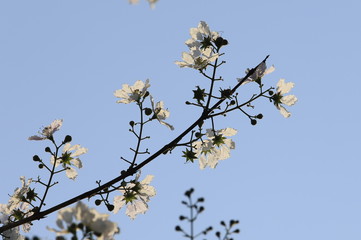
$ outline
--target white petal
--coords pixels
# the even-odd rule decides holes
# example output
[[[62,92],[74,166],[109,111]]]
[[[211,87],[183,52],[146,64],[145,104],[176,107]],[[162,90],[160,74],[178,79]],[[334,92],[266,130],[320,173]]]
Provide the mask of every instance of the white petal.
[[[280,105],[281,106],[278,106],[279,109],[281,114],[286,118],[290,117],[291,115],[284,107]]]
[[[226,129],[222,129],[217,132],[220,134],[221,134],[225,136],[232,136],[236,134],[237,134],[237,130],[233,128],[224,128]]]
[[[73,159],[71,161],[72,165],[73,165],[80,169],[81,167],[82,169],[82,163],[80,159],[78,158]]]
[[[29,137],[28,140],[45,140],[46,138],[47,137],[42,137],[34,135],[34,136]]]
[[[297,101],[298,100],[296,96],[294,95],[286,95],[288,96],[283,96],[281,100],[282,103],[287,105],[290,106],[294,105]]]
[[[207,164],[209,167],[214,169],[217,166],[219,158],[218,155],[219,154],[218,150],[214,152],[215,153],[210,154],[206,157],[208,157],[208,164]]]
[[[184,52],[182,54],[182,58],[184,61],[185,62],[189,64],[194,64],[194,60],[192,56],[193,55],[188,54],[190,53]]]
[[[153,180],[154,176],[155,175],[148,175],[145,177],[146,178],[142,180],[141,183],[142,184],[148,184]]]
[[[124,196],[115,196],[114,199],[113,203],[114,207],[114,208],[113,212],[116,213],[120,210],[120,208],[124,206],[125,203]]]
[[[294,83],[291,82],[285,83],[285,79],[280,79],[278,83],[277,84],[277,92],[280,92],[281,94],[282,95],[287,93],[294,87]]]
[[[201,171],[202,170],[207,166],[207,161],[205,157],[203,156],[205,155],[201,155],[200,159],[199,157],[199,163]]]
[[[136,201],[131,204],[127,206],[126,215],[130,217],[131,219],[135,219],[136,215],[141,213],[143,214],[148,210],[148,206],[145,202],[141,201]]]
[[[75,152],[71,154],[72,157],[76,157],[86,153],[88,152],[88,149],[83,147],[80,147],[80,144],[79,147]]]
[[[77,176],[78,175],[75,169],[70,167],[67,167],[66,174],[66,176],[70,179],[75,180],[75,179]]]

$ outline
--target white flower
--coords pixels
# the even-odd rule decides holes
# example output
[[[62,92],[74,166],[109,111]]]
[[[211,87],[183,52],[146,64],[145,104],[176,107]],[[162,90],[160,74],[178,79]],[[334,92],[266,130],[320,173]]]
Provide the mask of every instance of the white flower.
[[[174,130],[174,127],[171,125],[163,121],[164,120],[169,117],[170,113],[167,109],[164,109],[164,105],[163,101],[158,102],[155,104],[154,105],[154,100],[152,96],[150,96],[151,102],[152,107],[154,115],[153,118],[155,118],[162,124],[166,126],[172,130]]]
[[[14,211],[19,211],[23,213],[23,217],[27,217],[33,214],[32,213],[29,208],[30,204],[21,200],[26,196],[29,190],[32,180],[31,178],[26,181],[25,177],[23,175],[20,179],[22,183],[22,187],[15,189],[13,194],[10,198],[7,204],[0,204],[0,223],[4,225],[15,220],[13,216]],[[3,234],[11,239],[24,239],[24,237],[19,233],[20,229],[18,226],[14,228],[6,231]],[[30,229],[30,223],[21,225],[24,232],[28,232]]]
[[[1,233],[3,237],[3,239],[18,240],[24,240],[25,238],[24,236],[20,234],[20,231],[18,227],[16,227],[11,229],[10,229],[2,233]]]
[[[190,53],[184,52],[182,53],[182,57],[183,61],[178,61],[174,62],[180,67],[186,67],[193,68],[199,70],[206,68],[208,64],[215,61],[219,56],[219,54],[213,52],[210,42],[214,41],[218,38],[219,34],[216,32],[212,32],[204,21],[200,21],[197,28],[191,28],[190,31],[191,39],[189,39],[184,43],[189,47]]]
[[[210,63],[216,60],[219,56],[219,54],[213,54],[211,48],[208,48],[204,50],[200,50],[196,48],[192,48],[190,49],[191,53],[184,52],[182,53],[182,57],[183,61],[176,61],[175,64],[176,64],[180,67],[186,67],[193,68],[199,70],[204,69]]]
[[[48,230],[55,232],[57,236],[64,235],[70,233],[68,227],[73,223],[77,222],[81,223],[91,232],[102,234],[96,238],[99,240],[107,240],[114,239],[114,235],[120,231],[117,224],[109,220],[108,221],[109,215],[107,214],[102,214],[96,211],[95,209],[89,208],[82,202],[78,202],[75,207],[62,209],[58,213],[58,217],[56,223],[60,230],[52,229],[54,228],[47,227]]]
[[[62,119],[58,119],[60,120],[55,120],[48,126],[44,127],[42,131],[38,133],[41,135],[39,136],[35,135],[28,138],[28,140],[43,140],[48,139],[52,136],[54,132],[59,130],[62,125],[63,121]]]
[[[144,214],[148,210],[148,206],[147,202],[149,202],[151,197],[156,196],[156,191],[154,187],[149,185],[154,177],[153,175],[147,175],[145,179],[138,183],[139,176],[140,178],[140,173],[138,172],[136,179],[132,181],[125,186],[125,189],[121,189],[120,192],[123,194],[120,196],[114,196],[114,213],[116,213],[125,205],[127,205],[126,214],[128,216],[132,219],[135,219],[136,215],[141,213]]]
[[[78,156],[87,153],[88,149],[80,146],[79,144],[73,146],[72,147],[70,143],[66,143],[63,148],[62,152],[62,156],[57,159],[56,164],[55,162],[56,167],[60,164],[62,164],[63,168],[66,169],[66,173],[67,177],[74,180],[77,176],[78,175],[75,169],[70,166],[74,166],[78,168],[82,168],[82,163]],[[54,157],[51,158],[51,163],[54,164]]]
[[[276,107],[285,118],[287,118],[292,114],[288,112],[286,108],[281,105],[282,104],[286,104],[284,105],[290,106],[294,105],[297,101],[298,100],[296,96],[294,95],[290,95],[284,96],[284,94],[287,94],[294,87],[294,83],[290,82],[286,83],[284,79],[280,79],[278,83],[277,84],[277,93],[276,93],[272,96],[272,100],[273,100]]]
[[[256,69],[252,75],[245,80],[242,84],[242,85],[246,84],[250,82],[257,81],[260,79],[261,79],[266,75],[271,73],[275,70],[274,66],[272,66],[269,68],[266,67],[266,63],[263,61]],[[244,79],[242,78],[238,78],[237,79],[239,82]],[[249,70],[248,68],[246,71],[246,75],[249,71]]]
[[[142,97],[146,94],[147,90],[150,86],[148,78],[144,84],[144,82],[140,80],[136,81],[134,85],[132,86],[127,85],[129,84],[124,84],[122,85],[122,89],[117,90],[114,92],[114,96],[121,99],[116,102],[119,103],[123,103],[127,104],[133,102],[139,102]]]
[[[196,41],[201,42],[205,40],[205,38],[212,38],[210,39],[215,40],[219,37],[219,33],[214,31],[210,31],[208,24],[204,21],[200,21],[197,28],[191,28],[190,30],[190,34],[193,40]],[[189,42],[190,42],[190,40],[186,41]]]
[[[227,128],[219,130],[214,133],[211,129],[207,129],[206,136],[209,138],[204,140],[195,142],[193,145],[194,151],[199,160],[200,169],[204,169],[207,165],[211,168],[215,168],[219,160],[224,160],[230,157],[230,150],[235,148],[235,143],[230,139],[224,137],[227,136],[232,136],[236,134],[237,130],[230,128]]]

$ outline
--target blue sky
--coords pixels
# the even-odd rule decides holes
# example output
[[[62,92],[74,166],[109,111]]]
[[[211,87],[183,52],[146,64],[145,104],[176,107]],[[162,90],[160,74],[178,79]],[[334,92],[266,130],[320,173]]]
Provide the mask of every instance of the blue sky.
[[[206,210],[196,227],[217,226],[220,220],[239,219],[241,232],[237,239],[251,240],[256,239],[298,240],[309,239],[360,239],[361,213],[361,182],[359,149],[360,143],[359,57],[361,53],[360,11],[361,5],[357,0],[335,1],[280,1],[193,0],[173,1],[160,0],[153,11],[145,1],[131,6],[125,0],[109,1],[80,0],[76,1],[0,1],[0,91],[2,174],[0,202],[5,203],[8,197],[19,184],[19,176],[35,177],[44,173],[37,169],[31,158],[35,154],[46,156],[43,152],[46,143],[31,142],[26,139],[55,119],[64,118],[62,130],[55,135],[61,139],[68,134],[74,136],[72,141],[90,149],[82,158],[84,166],[75,182],[62,177],[50,193],[48,207],[60,202],[74,195],[96,186],[95,180],[111,180],[127,165],[118,158],[132,156],[129,147],[134,147],[135,140],[128,131],[128,122],[138,117],[135,105],[117,105],[113,92],[125,83],[133,84],[137,80],[151,79],[150,90],[157,100],[163,100],[171,112],[169,122],[177,128],[172,133],[164,126],[154,124],[146,132],[153,138],[149,150],[154,152],[178,134],[197,118],[198,110],[183,103],[192,98],[192,90],[196,85],[206,86],[207,81],[194,70],[181,69],[174,64],[187,49],[183,42],[189,38],[189,28],[194,27],[203,19],[213,30],[218,31],[231,43],[224,50],[226,63],[219,72],[224,79],[223,86],[234,85],[237,77],[242,77],[245,69],[257,65],[266,55],[271,54],[267,64],[276,66],[276,71],[264,79],[273,86],[281,77],[296,84],[293,92],[300,101],[290,109],[292,117],[285,120],[272,105],[264,101],[257,104],[256,111],[262,112],[265,118],[252,127],[247,119],[238,112],[217,120],[218,127],[235,127],[239,133],[233,138],[237,145],[231,158],[221,162],[216,169],[199,170],[198,164],[184,164],[180,149],[169,155],[162,156],[144,169],[143,174],[153,174],[157,195],[150,203],[150,211],[131,222],[123,211],[110,217],[119,223],[122,232],[117,239],[181,239],[180,234],[174,231],[178,216],[186,211],[180,203],[186,190],[194,186],[197,196],[204,196]],[[45,220],[34,224],[32,233],[52,240],[54,235],[45,230],[46,226],[55,226],[55,213]],[[248,87],[240,90],[247,96],[253,88]]]

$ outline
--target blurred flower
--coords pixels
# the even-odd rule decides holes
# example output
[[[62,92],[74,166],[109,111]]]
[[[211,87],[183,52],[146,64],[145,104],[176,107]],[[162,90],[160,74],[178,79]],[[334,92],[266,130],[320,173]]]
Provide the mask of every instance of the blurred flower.
[[[284,79],[280,79],[278,83],[277,84],[277,93],[276,93],[271,97],[274,102],[274,104],[276,107],[285,118],[287,118],[292,114],[288,112],[286,108],[281,105],[282,104],[286,104],[284,105],[290,106],[294,105],[297,101],[298,100],[296,96],[294,95],[290,95],[284,96],[284,94],[286,94],[294,87],[294,83],[290,82],[286,83]]]
[[[29,191],[32,180],[31,178],[26,181],[25,177],[23,175],[20,179],[22,183],[22,187],[15,189],[13,194],[10,198],[7,204],[0,204],[0,223],[5,225],[11,222],[16,221],[29,216],[34,213],[29,209],[30,204],[26,201],[27,195],[26,195]],[[16,227],[2,233],[3,235],[12,239],[25,239],[20,233],[20,227]],[[30,229],[31,223],[21,225],[24,232],[28,232]]]
[[[164,109],[164,105],[163,101],[158,102],[155,104],[154,105],[154,100],[152,96],[150,96],[153,112],[154,114],[153,119],[157,119],[160,123],[166,126],[172,130],[174,130],[174,127],[171,125],[163,121],[164,120],[169,117],[170,113],[167,109]]]
[[[48,139],[52,136],[54,132],[59,130],[62,125],[63,121],[62,119],[58,119],[60,120],[55,120],[48,126],[44,127],[42,131],[38,133],[41,135],[39,136],[35,135],[28,138],[28,140],[43,140]]]
[[[264,76],[271,73],[275,70],[274,66],[272,66],[269,68],[266,67],[266,63],[264,62],[262,62],[256,69],[252,75],[245,80],[242,84],[242,85],[246,84],[250,82],[256,81],[260,81]],[[237,79],[239,82],[243,80],[243,78],[237,78]],[[249,69],[247,69],[246,72],[247,75],[250,70],[251,69]]]
[[[143,181],[139,182],[138,180],[141,174],[138,172],[135,179],[129,183],[122,189],[119,191],[123,194],[120,196],[114,196],[114,213],[116,213],[125,205],[127,205],[126,214],[128,216],[132,219],[135,219],[136,215],[141,213],[144,214],[148,210],[148,206],[147,202],[149,202],[151,197],[156,196],[156,191],[154,187],[149,185],[154,177],[153,175],[147,175]]]
[[[56,162],[54,160],[54,157],[51,158],[51,163],[54,164],[54,161],[57,168],[58,164],[62,164],[63,168],[66,169],[66,173],[67,177],[74,180],[77,176],[78,175],[75,169],[70,166],[74,166],[78,168],[82,168],[82,164],[81,160],[77,157],[83,154],[87,153],[88,149],[80,146],[79,144],[73,146],[72,147],[70,143],[66,143],[63,148],[62,152],[62,156],[58,158]]]
[[[153,8],[155,7],[155,3],[159,0],[147,0],[149,3],[152,9]],[[129,0],[129,3],[132,4],[136,4],[140,1],[138,0]]]
[[[212,43],[220,35],[216,32],[211,32],[206,22],[201,21],[196,28],[191,28],[190,31],[191,38],[186,41],[185,43],[188,47],[190,51],[189,53],[185,52],[182,53],[182,57],[183,61],[178,61],[174,62],[180,67],[186,67],[193,68],[199,70],[206,68],[208,64],[215,61],[219,56],[219,54],[213,52],[213,47]]]
[[[117,103],[123,103],[127,104],[133,102],[139,102],[141,98],[145,96],[146,93],[148,88],[150,87],[149,81],[148,78],[144,84],[144,82],[140,80],[136,81],[134,85],[132,86],[127,85],[129,84],[124,84],[122,85],[122,89],[117,90],[114,92],[114,96],[118,98],[121,98],[121,100],[118,100]]]
[[[226,138],[226,137],[235,135],[238,131],[230,127],[216,131],[215,134],[212,129],[207,129],[206,133],[207,139],[195,142],[193,145],[194,152],[199,160],[200,169],[204,169],[207,165],[211,168],[215,168],[219,160],[224,160],[230,157],[230,150],[235,148],[235,143],[230,139]]]
[[[94,233],[97,237],[98,240],[109,240],[114,239],[114,234],[119,233],[119,229],[116,223],[108,220],[109,216],[108,214],[100,214],[97,210],[87,207],[83,202],[78,202],[75,207],[71,208],[65,208],[58,211],[58,217],[56,223],[60,230],[57,230],[53,228],[47,227],[48,230],[56,233],[57,236],[73,233],[71,230],[74,230],[72,225],[77,222],[81,223],[75,225],[78,227],[82,225],[86,228],[78,230],[87,231],[86,235],[90,232]]]

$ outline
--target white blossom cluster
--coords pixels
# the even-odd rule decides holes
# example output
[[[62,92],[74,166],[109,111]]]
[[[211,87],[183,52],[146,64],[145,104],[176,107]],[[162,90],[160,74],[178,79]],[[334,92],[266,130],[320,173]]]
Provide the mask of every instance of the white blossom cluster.
[[[94,233],[95,236],[97,236],[97,240],[114,240],[114,235],[120,232],[117,224],[109,220],[109,215],[99,213],[96,209],[90,208],[82,202],[78,202],[75,207],[71,207],[62,209],[58,211],[58,216],[56,222],[58,229],[47,227],[48,230],[56,233],[57,236],[62,236],[66,234],[72,234],[72,224],[76,224],[79,223],[85,226],[88,231]]]
[[[195,142],[193,145],[193,148],[199,161],[200,170],[206,168],[207,166],[211,168],[215,168],[220,160],[224,160],[230,157],[230,150],[235,148],[235,142],[227,137],[234,136],[237,132],[237,130],[230,128],[226,128],[214,132],[212,129],[207,129],[206,133],[207,139]],[[219,138],[216,140],[215,138]]]
[[[22,217],[27,217],[32,215],[32,212],[30,212],[30,204],[23,200],[26,196],[30,189],[30,185],[32,181],[31,178],[26,181],[25,176],[20,177],[22,184],[21,188],[16,188],[13,194],[10,198],[7,204],[0,204],[0,223],[5,225],[15,220],[19,220],[19,214],[26,214]],[[20,240],[25,239],[20,233],[20,227],[16,227],[3,232],[3,236],[9,239]],[[20,226],[24,232],[29,232],[31,224],[27,223]]]
[[[207,47],[204,47],[204,42],[209,40],[210,41],[215,41],[219,35],[219,33],[210,30],[208,25],[205,21],[201,21],[196,28],[191,28],[190,31],[191,38],[184,43],[189,47],[189,52],[183,52],[182,57],[183,61],[178,61],[174,62],[180,67],[187,67],[196,69],[201,70],[207,67],[210,63],[215,61],[219,56],[219,54],[213,52],[213,48],[211,46]]]

